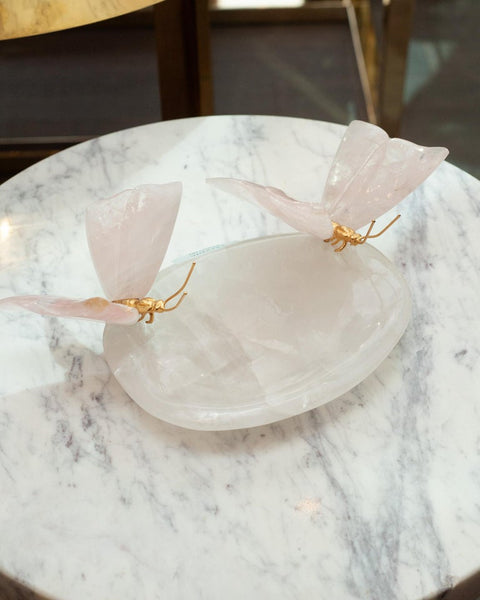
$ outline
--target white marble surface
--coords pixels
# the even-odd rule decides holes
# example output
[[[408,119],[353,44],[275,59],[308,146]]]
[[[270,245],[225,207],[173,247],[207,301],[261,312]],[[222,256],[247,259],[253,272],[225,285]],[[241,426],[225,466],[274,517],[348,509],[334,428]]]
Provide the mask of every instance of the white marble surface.
[[[374,242],[404,273],[413,295],[413,317],[404,337],[384,363],[358,387],[322,408],[271,426],[223,433],[191,432],[153,419],[132,402],[113,379],[102,356],[102,326],[94,323],[45,319],[32,314],[0,314],[0,571],[54,598],[63,599],[268,598],[421,599],[450,587],[480,569],[479,353],[480,246],[478,240],[480,185],[475,179],[446,163],[401,206],[402,219],[386,234]],[[39,292],[76,296],[97,295],[101,290],[90,261],[83,226],[85,207],[94,200],[133,185],[183,180],[185,195],[166,264],[200,247],[289,230],[278,222],[205,186],[204,177],[235,176],[279,187],[298,199],[318,199],[343,128],[325,123],[274,117],[211,117],[152,125],[121,132],[75,147],[35,166],[0,186],[0,296]]]

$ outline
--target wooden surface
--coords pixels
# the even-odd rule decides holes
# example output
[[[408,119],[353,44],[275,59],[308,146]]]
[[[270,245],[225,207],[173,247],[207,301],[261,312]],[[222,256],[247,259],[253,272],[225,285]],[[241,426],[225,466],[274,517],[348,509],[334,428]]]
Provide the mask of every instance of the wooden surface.
[[[0,0],[0,39],[9,39],[29,36],[66,29],[100,21],[118,16],[150,6],[160,0],[97,0],[93,1],[85,0]]]
[[[0,40],[24,37],[76,27],[115,17],[157,4],[155,8],[155,26],[162,116],[163,120],[213,114],[213,92],[210,50],[208,7],[207,0],[169,0],[165,3],[161,2],[162,11],[158,5],[158,0],[40,0],[0,0]],[[68,142],[61,138],[42,137],[35,139],[16,139],[0,138],[0,173],[10,173],[26,167],[33,162],[65,148]],[[76,143],[83,140],[76,137],[70,143]]]
[[[205,116],[213,114],[213,87],[211,63],[208,0],[169,0],[155,6],[155,19],[157,50],[157,61],[159,73],[160,92],[162,100],[162,116],[164,120],[196,116]]]

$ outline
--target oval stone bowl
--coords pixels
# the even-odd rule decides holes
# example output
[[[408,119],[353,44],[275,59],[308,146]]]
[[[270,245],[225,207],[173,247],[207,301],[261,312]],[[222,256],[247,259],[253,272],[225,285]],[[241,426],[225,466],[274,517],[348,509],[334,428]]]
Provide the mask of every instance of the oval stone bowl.
[[[128,327],[108,324],[104,333],[105,357],[116,379],[136,403],[156,417],[179,426],[201,430],[229,430],[266,424],[310,410],[332,400],[358,384],[378,366],[394,347],[406,328],[410,315],[410,295],[404,279],[381,253],[367,244],[336,253],[320,239],[304,234],[291,234],[261,238],[236,244],[200,256],[188,287],[188,295],[177,310],[157,315],[152,325],[141,323]],[[189,266],[183,262],[160,272],[153,289],[153,297],[164,298],[181,285]]]

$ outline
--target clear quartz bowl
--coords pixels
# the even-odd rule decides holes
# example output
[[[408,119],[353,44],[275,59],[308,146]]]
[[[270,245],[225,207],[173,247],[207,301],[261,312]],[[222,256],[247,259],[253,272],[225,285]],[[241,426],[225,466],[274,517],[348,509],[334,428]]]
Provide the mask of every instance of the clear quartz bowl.
[[[152,326],[142,322],[132,326],[107,325],[104,335],[105,357],[117,380],[135,402],[154,416],[176,425],[199,430],[227,430],[266,424],[310,410],[334,399],[358,384],[384,360],[399,340],[409,321],[411,309],[409,290],[402,276],[380,252],[367,244],[337,253],[320,239],[304,234],[294,234],[261,238],[232,245],[200,256],[188,287],[188,295],[177,310],[157,315]],[[152,297],[165,298],[180,286],[189,267],[188,262],[160,271],[152,291]]]

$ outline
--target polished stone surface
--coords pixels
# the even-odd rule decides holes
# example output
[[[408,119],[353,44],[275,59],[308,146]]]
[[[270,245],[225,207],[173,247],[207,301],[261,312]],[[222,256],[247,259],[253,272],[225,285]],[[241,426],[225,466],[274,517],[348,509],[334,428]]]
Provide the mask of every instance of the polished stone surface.
[[[355,120],[350,123],[345,132],[331,165],[320,202],[302,202],[286,195],[283,191],[271,186],[261,186],[256,183],[232,178],[210,178],[208,183],[264,208],[299,231],[315,235],[322,239],[331,238],[336,224],[356,230],[369,224],[397,205],[421,184],[440,165],[449,153],[445,147],[423,147],[406,140],[396,138],[390,139],[386,132],[378,126],[362,121]],[[344,245],[336,250],[343,250]]]
[[[109,300],[143,297],[147,296],[162,264],[168,248],[180,205],[182,193],[182,185],[178,182],[172,182],[162,185],[144,185],[126,190],[112,197],[90,205],[86,212],[86,231],[91,257],[104,293]]]
[[[311,597],[413,600],[428,597],[470,577],[480,567],[480,464],[478,447],[480,334],[478,317],[480,247],[478,243],[478,181],[445,162],[402,206],[402,219],[383,236],[371,242],[403,273],[412,294],[413,317],[401,341],[374,373],[354,389],[322,407],[272,425],[232,432],[193,432],[170,425],[148,415],[127,396],[111,374],[103,356],[102,325],[85,321],[45,319],[36,315],[0,313],[0,571],[56,599],[136,600],[172,597],[247,598]],[[84,235],[85,208],[93,201],[143,183],[184,182],[184,196],[165,265],[200,248],[289,230],[281,222],[206,186],[204,177],[235,177],[277,187],[299,200],[318,200],[344,128],[314,121],[261,117],[216,117],[157,124],[113,134],[72,149],[31,168],[0,187],[1,297],[34,292],[76,297],[102,294]]]
[[[321,240],[305,235],[269,236],[199,256],[194,276],[188,286],[188,298],[177,311],[159,316],[154,327],[142,323],[134,327],[107,325],[104,337],[105,357],[116,379],[135,401],[151,414],[176,425],[201,430],[227,430],[267,424],[311,410],[345,393],[368,376],[390,352],[407,326],[410,315],[410,296],[405,281],[390,262],[370,246],[337,254]],[[154,293],[156,297],[165,297],[165,290],[178,289],[187,268],[183,263],[165,271],[158,279]]]
[[[91,204],[86,210],[85,225],[91,259],[106,297],[92,297],[85,299],[74,299],[43,294],[14,296],[0,299],[0,309],[22,308],[42,315],[89,319],[125,325],[132,325],[145,316],[145,312],[137,311],[138,305],[128,303],[133,299],[145,299],[157,275],[167,251],[181,200],[182,187],[179,181],[162,185],[142,185]]]

